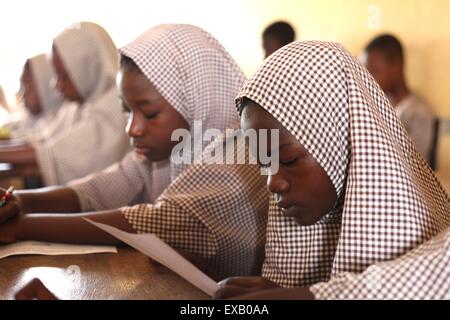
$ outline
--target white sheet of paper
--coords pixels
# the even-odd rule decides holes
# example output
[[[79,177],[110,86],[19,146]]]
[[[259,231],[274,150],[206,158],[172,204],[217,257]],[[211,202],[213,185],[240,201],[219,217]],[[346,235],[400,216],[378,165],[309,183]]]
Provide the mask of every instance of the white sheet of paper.
[[[31,254],[40,255],[76,255],[81,254],[104,253],[117,253],[116,247],[112,246],[83,245],[68,244],[34,241],[23,241],[5,245],[0,245],[0,259],[10,256],[17,255],[27,255]]]
[[[219,288],[218,284],[212,279],[205,274],[154,234],[138,234],[128,233],[108,225],[94,222],[88,219],[84,219],[86,220],[99,228],[105,231],[132,247],[165,266],[175,272],[208,295],[212,296]]]

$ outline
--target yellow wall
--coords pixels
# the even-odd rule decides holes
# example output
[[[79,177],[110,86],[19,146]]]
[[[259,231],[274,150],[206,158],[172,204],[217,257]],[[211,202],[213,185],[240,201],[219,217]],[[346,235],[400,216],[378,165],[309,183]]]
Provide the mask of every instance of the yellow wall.
[[[389,32],[398,36],[404,44],[406,55],[406,75],[411,88],[423,96],[429,101],[435,112],[441,118],[450,119],[450,0],[442,0],[321,0],[317,1],[305,0],[284,0],[280,1],[254,1],[250,7],[255,8],[254,15],[258,17],[259,33],[269,23],[278,18],[286,19],[292,23],[296,28],[299,40],[309,40],[313,39],[342,42],[354,55],[359,56],[364,47],[371,38],[383,32]],[[441,129],[438,159],[439,170],[450,176],[450,124],[447,120]],[[379,8],[379,26],[376,22],[377,8]]]
[[[419,92],[429,100],[439,115],[450,117],[450,0],[344,0],[321,0],[317,1],[305,0],[285,0],[283,1],[253,1],[255,10],[254,14],[260,18],[259,26],[261,31],[268,23],[279,17],[286,19],[294,24],[301,40],[312,39],[336,41],[343,43],[354,55],[359,55],[367,42],[374,36],[382,32],[391,32],[398,36],[403,42],[407,56],[407,74],[411,87]],[[368,24],[375,19],[373,11],[369,12],[369,5],[377,5],[380,9],[380,29],[369,29]]]

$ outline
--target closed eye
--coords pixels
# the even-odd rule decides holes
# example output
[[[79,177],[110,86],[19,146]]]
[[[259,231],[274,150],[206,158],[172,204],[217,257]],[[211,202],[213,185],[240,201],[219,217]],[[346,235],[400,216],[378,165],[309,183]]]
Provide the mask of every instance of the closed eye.
[[[297,161],[300,158],[296,157],[298,158],[290,159],[292,160],[280,161],[280,163],[284,166],[285,166],[289,167],[295,165]]]
[[[145,117],[145,118],[149,120],[154,119],[158,116],[159,112],[155,112],[157,113],[146,114]]]
[[[121,104],[122,110],[123,112],[128,114],[128,113],[132,112],[131,111],[128,107],[123,101]]]

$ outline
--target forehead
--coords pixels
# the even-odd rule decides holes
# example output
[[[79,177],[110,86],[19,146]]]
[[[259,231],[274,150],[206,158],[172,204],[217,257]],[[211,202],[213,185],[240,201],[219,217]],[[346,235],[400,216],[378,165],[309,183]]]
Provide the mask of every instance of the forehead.
[[[385,54],[380,50],[374,49],[367,51],[366,54],[366,64],[375,64],[386,63],[387,61]]]
[[[117,78],[118,85],[121,90],[125,93],[129,95],[139,94],[140,95],[144,94],[159,95],[159,93],[156,89],[154,85],[147,79],[143,73],[138,70],[126,67],[121,67],[118,73]]]
[[[291,142],[298,142],[296,138],[277,120],[267,111],[257,104],[253,102],[249,102],[242,110],[241,119],[241,128],[244,130],[253,129],[258,130],[262,129],[266,129],[270,130],[275,129],[279,130],[280,143]]]

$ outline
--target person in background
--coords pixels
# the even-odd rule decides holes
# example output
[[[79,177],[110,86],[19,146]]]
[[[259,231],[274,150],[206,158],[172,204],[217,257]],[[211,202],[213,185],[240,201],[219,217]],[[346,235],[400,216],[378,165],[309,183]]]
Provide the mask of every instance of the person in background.
[[[294,41],[296,36],[294,28],[288,23],[283,21],[276,21],[264,29],[262,36],[264,54],[264,58],[266,58],[274,52],[285,45]]]
[[[431,164],[435,131],[435,117],[432,110],[425,100],[420,97],[409,88],[405,77],[404,70],[405,60],[403,47],[399,40],[394,36],[389,34],[383,34],[373,39],[365,48],[363,61],[366,67],[380,86],[388,98],[397,115],[405,127],[411,139],[414,143],[417,149],[426,161]]]
[[[5,96],[3,88],[0,85],[0,107],[1,107],[7,111],[9,111],[9,105],[7,101],[6,96]]]
[[[122,111],[116,85],[116,78],[119,62],[117,50],[109,35],[103,28],[96,24],[88,22],[80,22],[66,29],[54,39],[52,49],[52,61],[56,74],[56,87],[63,95],[65,100],[72,102],[59,111],[49,126],[42,132],[29,138],[26,145],[0,148],[0,162],[7,162],[16,165],[36,165],[46,186],[64,184],[74,179],[83,177],[91,173],[105,168],[121,159],[129,150],[129,143],[125,132],[126,122],[126,117]]]
[[[49,58],[46,54],[41,54],[27,60],[24,66],[20,81],[21,85],[20,90],[20,95],[23,101],[24,110],[11,121],[4,125],[8,130],[10,139],[21,138],[34,135],[45,128],[55,116],[62,104],[63,100],[58,91],[52,86],[51,82],[55,75],[51,64]]]

